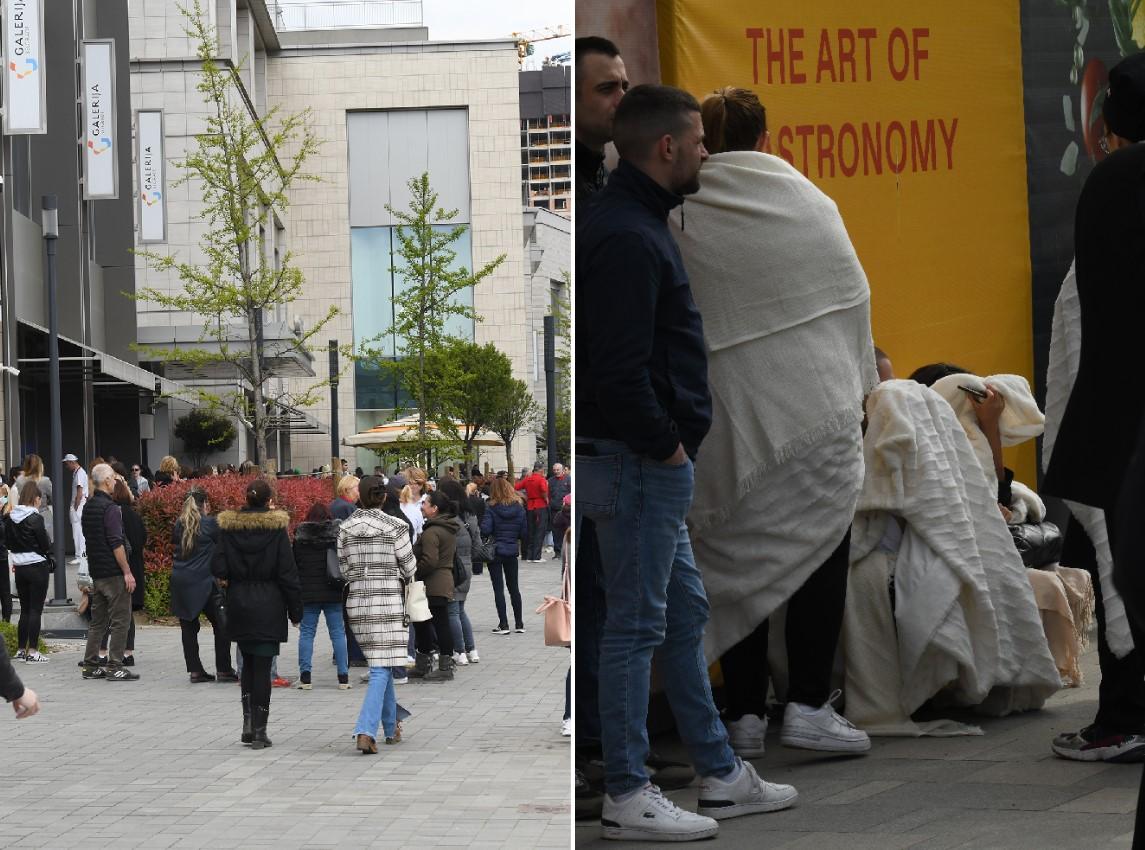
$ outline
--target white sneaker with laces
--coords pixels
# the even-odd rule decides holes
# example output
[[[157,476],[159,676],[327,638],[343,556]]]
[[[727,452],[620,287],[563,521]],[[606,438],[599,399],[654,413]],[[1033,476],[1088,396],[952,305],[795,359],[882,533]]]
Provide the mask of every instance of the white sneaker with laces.
[[[824,705],[818,708],[796,703],[788,703],[785,710],[781,741],[784,746],[826,752],[849,753],[860,753],[869,751],[871,747],[870,737],[865,732],[857,728],[834,710],[833,704],[842,693],[837,689]]]
[[[27,653],[25,649],[18,649],[15,655],[13,660],[18,661],[25,661],[27,657]]]
[[[767,727],[767,719],[765,715],[762,719],[757,715],[753,714],[747,714],[737,721],[724,721],[729,737],[729,742],[736,755],[742,758],[758,758],[763,756],[765,751],[765,738]]]
[[[49,659],[37,651],[33,650],[27,653],[25,660],[26,663],[31,664],[47,663]]]
[[[725,780],[715,777],[704,777],[701,781],[698,806],[699,813],[717,820],[752,814],[778,811],[791,807],[799,797],[795,787],[784,784],[769,783],[760,778],[752,765],[737,758],[739,770],[731,779]]]
[[[480,660],[479,655],[476,649],[467,652],[468,661],[472,664],[479,663]]]
[[[603,839],[672,842],[702,840],[716,835],[720,827],[714,819],[683,810],[665,797],[656,786],[649,784],[623,802],[615,802],[610,795],[605,794],[601,819]]]
[[[572,737],[572,722],[571,718],[562,719],[561,734],[564,737]]]
[[[451,655],[456,665],[465,666],[470,663],[466,654],[461,652],[455,652]]]

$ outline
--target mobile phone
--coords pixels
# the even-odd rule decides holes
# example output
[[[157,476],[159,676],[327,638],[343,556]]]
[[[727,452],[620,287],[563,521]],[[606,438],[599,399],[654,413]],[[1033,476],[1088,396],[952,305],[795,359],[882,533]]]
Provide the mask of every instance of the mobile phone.
[[[964,385],[958,385],[957,388],[967,393],[980,401],[985,401],[988,397],[987,392],[969,387]]]

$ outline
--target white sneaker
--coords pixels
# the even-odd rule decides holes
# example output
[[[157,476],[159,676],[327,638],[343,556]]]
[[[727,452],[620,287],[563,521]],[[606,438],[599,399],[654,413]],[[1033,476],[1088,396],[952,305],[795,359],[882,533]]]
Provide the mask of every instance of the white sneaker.
[[[701,781],[698,806],[698,813],[718,820],[745,815],[777,811],[791,807],[798,798],[797,790],[789,785],[766,782],[760,778],[751,764],[737,758],[739,769],[738,774],[728,781],[713,777],[704,777]]]
[[[32,664],[47,663],[49,659],[37,651],[34,650],[26,654],[25,663]]]
[[[456,665],[463,666],[467,666],[469,662],[467,655],[461,652],[454,652],[452,655],[453,660]]]
[[[571,718],[562,719],[561,734],[564,737],[572,737],[572,722]]]
[[[655,785],[648,785],[620,804],[615,802],[610,795],[605,794],[601,818],[602,838],[612,840],[625,840],[679,842],[705,839],[717,835],[719,827],[715,820],[682,809],[666,798]]]
[[[796,703],[787,703],[780,742],[785,746],[827,752],[850,753],[868,752],[871,747],[870,737],[837,713],[832,705],[842,692],[837,689],[824,705],[818,708]]]
[[[27,657],[27,653],[25,649],[18,649],[15,655],[13,660],[18,661],[25,661]]]
[[[480,660],[479,655],[476,649],[467,652],[468,661],[472,664],[479,663]]]
[[[761,719],[757,714],[747,714],[737,721],[724,721],[728,732],[730,745],[737,755],[743,758],[758,758],[763,756],[765,751],[765,738],[767,727],[767,720],[766,716]]]

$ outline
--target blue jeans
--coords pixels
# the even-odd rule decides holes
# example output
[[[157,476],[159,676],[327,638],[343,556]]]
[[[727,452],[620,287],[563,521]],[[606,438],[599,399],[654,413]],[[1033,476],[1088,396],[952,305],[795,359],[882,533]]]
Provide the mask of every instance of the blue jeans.
[[[685,521],[693,497],[694,469],[690,459],[676,468],[633,453],[622,442],[607,440],[592,441],[595,454],[577,456],[577,509],[596,524],[607,609],[599,655],[599,702],[606,790],[614,796],[642,787],[649,781],[645,766],[649,748],[646,726],[653,652],[657,654],[666,693],[680,733],[695,768],[701,776],[727,776],[737,765],[724,728],[714,704],[702,644],[709,608],[700,573],[695,563]]]
[[[448,603],[448,610],[455,652],[470,652],[476,649],[471,623],[464,608],[465,600],[453,600]]]
[[[376,740],[380,724],[385,737],[392,737],[395,733],[397,718],[397,700],[391,670],[387,667],[371,667],[369,669],[369,682],[354,734],[365,734]]]
[[[342,613],[342,606],[340,602],[319,604],[305,604],[301,622],[298,646],[298,662],[300,672],[311,672],[314,640],[316,634],[319,615],[324,615],[333,650],[338,673],[343,675],[348,674],[348,661],[347,638]]]

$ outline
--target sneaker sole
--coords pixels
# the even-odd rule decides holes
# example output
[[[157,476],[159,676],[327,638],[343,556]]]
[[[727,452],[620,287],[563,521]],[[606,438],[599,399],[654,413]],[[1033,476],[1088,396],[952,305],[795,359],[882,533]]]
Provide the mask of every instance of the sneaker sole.
[[[847,754],[866,753],[872,748],[869,738],[865,741],[851,742],[819,737],[813,738],[807,737],[781,736],[781,743],[784,747],[824,752]]]
[[[736,755],[745,759],[762,758],[765,754],[765,747],[762,743],[757,746],[741,745],[731,741],[729,743]]]
[[[716,836],[718,832],[718,825],[713,828],[705,828],[692,832],[678,833],[671,833],[647,829],[607,825],[602,820],[602,838],[607,840],[630,841],[675,842],[688,842],[702,840]]]
[[[298,690],[303,690],[307,691],[312,690],[312,684],[301,683],[296,686]]]
[[[1115,747],[1094,748],[1087,750],[1078,750],[1051,746],[1052,751],[1058,756],[1070,760],[1085,762],[1093,762],[1102,761],[1110,763],[1128,764],[1145,762],[1145,745],[1135,745],[1135,746],[1119,748]]]
[[[765,802],[736,804],[728,802],[727,804],[714,806],[701,800],[697,808],[697,814],[705,816],[718,820],[753,814],[774,812],[787,809],[793,806],[798,799],[797,791],[787,798]]]

